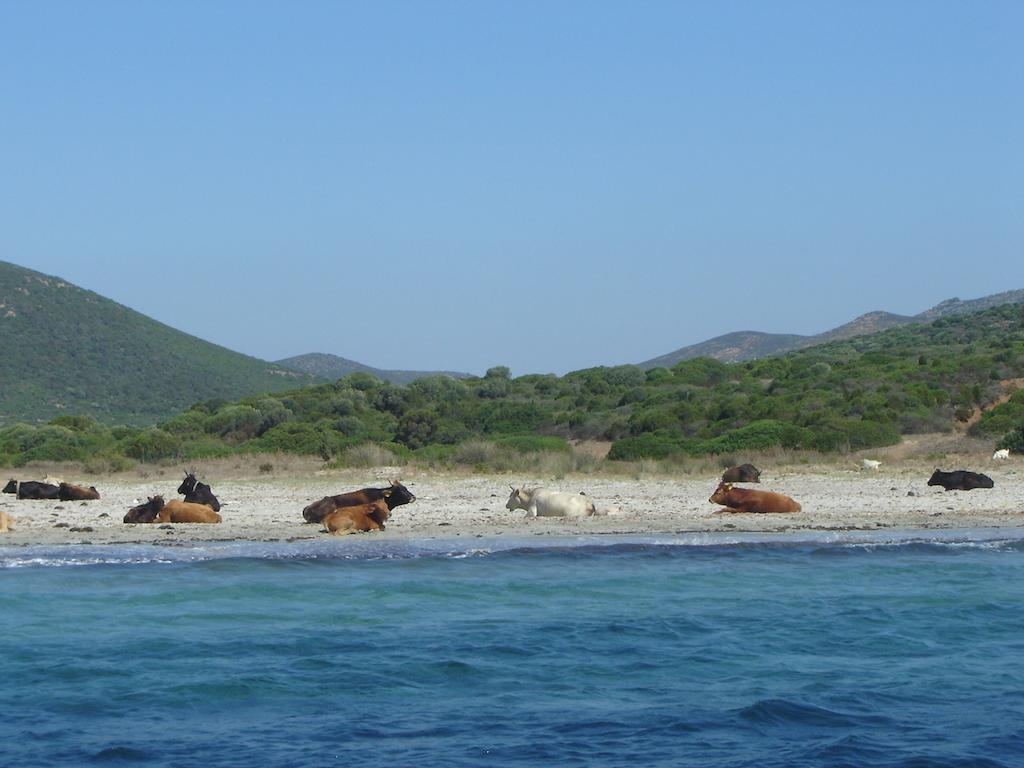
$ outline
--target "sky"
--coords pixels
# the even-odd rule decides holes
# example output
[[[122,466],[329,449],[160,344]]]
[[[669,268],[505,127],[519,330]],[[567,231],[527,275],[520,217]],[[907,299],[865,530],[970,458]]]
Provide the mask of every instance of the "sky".
[[[1024,285],[1024,2],[649,1],[199,2],[0,0],[0,259],[68,280],[195,336],[265,360],[323,351],[380,368],[482,372],[503,364],[516,375],[635,363],[738,329],[813,335],[874,309],[914,315],[949,297],[975,298]]]

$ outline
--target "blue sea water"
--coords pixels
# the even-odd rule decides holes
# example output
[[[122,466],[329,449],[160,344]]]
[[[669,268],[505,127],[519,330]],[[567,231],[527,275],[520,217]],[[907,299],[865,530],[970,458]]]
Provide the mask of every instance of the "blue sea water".
[[[714,536],[437,541],[412,544],[371,537],[289,544],[223,544],[188,547],[116,546],[0,548],[0,766],[544,766],[1024,766],[1024,541],[1016,534],[978,530],[970,533],[751,538]]]

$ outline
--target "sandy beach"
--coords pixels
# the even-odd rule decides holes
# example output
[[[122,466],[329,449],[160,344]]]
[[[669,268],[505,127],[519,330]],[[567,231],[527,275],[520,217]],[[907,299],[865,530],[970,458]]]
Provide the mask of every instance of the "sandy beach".
[[[94,483],[102,494],[99,500],[84,502],[31,501],[3,495],[0,508],[13,519],[12,532],[0,535],[0,546],[145,543],[175,545],[207,541],[303,541],[320,538],[337,540],[341,546],[354,536],[330,537],[317,525],[303,523],[301,510],[320,497],[362,487],[386,485],[390,478],[400,477],[418,499],[394,511],[385,531],[355,536],[416,539],[513,535],[676,534],[694,532],[740,532],[775,533],[893,529],[1024,528],[1024,465],[1017,459],[1004,463],[973,467],[992,476],[996,488],[947,492],[925,485],[932,468],[918,461],[867,471],[819,466],[764,469],[761,485],[748,486],[788,494],[803,505],[800,513],[765,515],[724,513],[708,500],[717,483],[718,474],[640,477],[572,476],[563,478],[460,474],[401,468],[292,472],[277,476],[233,477],[225,470],[204,475],[223,505],[221,524],[128,525],[121,522],[127,509],[157,494],[174,500],[180,476],[169,470],[152,477],[102,479],[66,476],[67,481]],[[611,515],[581,519],[526,518],[523,512],[505,510],[510,483],[588,494],[600,508],[611,508]]]

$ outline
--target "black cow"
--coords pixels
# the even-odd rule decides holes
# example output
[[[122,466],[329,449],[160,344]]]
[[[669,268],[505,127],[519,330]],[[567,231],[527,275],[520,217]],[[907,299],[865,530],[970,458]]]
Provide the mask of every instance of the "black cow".
[[[339,508],[367,504],[382,499],[386,502],[389,512],[398,506],[414,502],[416,497],[402,484],[395,479],[388,488],[366,488],[333,496],[327,496],[303,509],[303,518],[310,523],[321,523],[324,517]]]
[[[32,500],[47,499],[58,499],[59,495],[59,486],[37,481],[26,481],[18,482],[12,478],[4,488],[2,492],[16,494],[16,499],[28,499]]]
[[[758,483],[761,471],[751,464],[747,463],[741,465],[732,467],[726,470],[722,476],[721,482],[726,483],[734,483],[738,482],[751,483]]]
[[[927,483],[930,486],[936,485],[941,486],[947,491],[952,490],[969,490],[979,488],[994,488],[994,481],[986,475],[969,471],[961,470],[946,472],[936,469]]]
[[[184,480],[177,490],[178,493],[184,494],[184,501],[189,502],[204,504],[212,508],[215,512],[220,510],[221,506],[218,500],[211,490],[210,486],[204,483],[199,482],[193,473],[186,472]]]
[[[159,495],[154,497],[150,497],[146,503],[137,506],[130,509],[123,519],[123,523],[153,523],[164,506],[164,498]]]

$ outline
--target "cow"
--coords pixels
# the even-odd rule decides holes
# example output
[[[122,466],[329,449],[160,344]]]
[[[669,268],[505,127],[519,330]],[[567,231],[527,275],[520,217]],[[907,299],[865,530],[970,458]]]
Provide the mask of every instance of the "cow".
[[[48,499],[58,499],[60,487],[37,481],[26,481],[18,482],[12,478],[4,488],[2,492],[16,494],[16,499],[28,499],[33,500]]]
[[[860,463],[861,469],[865,470],[874,471],[878,470],[881,465],[881,461],[863,458]]]
[[[989,489],[995,487],[992,479],[986,475],[964,470],[946,472],[936,469],[926,484],[932,486],[942,486],[945,491],[956,490],[970,490],[978,488],[985,488]]]
[[[185,478],[178,488],[177,492],[184,495],[184,501],[201,504],[208,506],[215,512],[219,512],[221,508],[219,501],[212,492],[210,486],[204,483],[199,482],[193,472],[185,472]]]
[[[13,520],[6,512],[0,511],[0,533],[6,533],[11,531]]]
[[[762,514],[767,513],[789,513],[802,511],[801,505],[791,498],[779,493],[755,490],[736,488],[730,483],[720,483],[709,500],[710,503],[721,504],[731,512],[754,513]]]
[[[302,513],[306,523],[321,523],[325,516],[340,508],[365,504],[379,500],[384,499],[390,512],[396,507],[413,502],[417,498],[400,481],[393,480],[390,487],[384,488],[367,488],[332,496],[326,496],[304,508]]]
[[[326,515],[322,521],[324,532],[335,534],[346,534],[376,530],[384,530],[386,521],[390,513],[385,499],[381,499],[365,504],[341,507]]]
[[[156,522],[163,523],[222,523],[222,517],[212,509],[208,505],[177,500],[172,500],[164,505],[157,516]]]
[[[146,523],[153,523],[164,506],[164,501],[163,496],[159,495],[154,497],[150,497],[146,503],[131,508],[123,518],[123,522],[127,524]]]
[[[516,488],[510,485],[511,493],[505,507],[509,510],[524,509],[528,518],[541,516],[582,517],[598,515],[596,504],[583,494],[575,494],[552,491],[542,488],[529,489],[524,487]]]
[[[1005,461],[1009,459],[1010,452],[1008,448],[1004,448],[995,451],[992,456],[992,460],[997,461]]]
[[[62,482],[58,486],[59,488],[58,497],[60,501],[91,500],[100,499],[100,494],[94,486],[87,488]]]
[[[741,465],[730,467],[722,475],[721,482],[726,482],[733,483],[737,482],[752,483],[759,483],[759,479],[761,471],[749,462]]]

